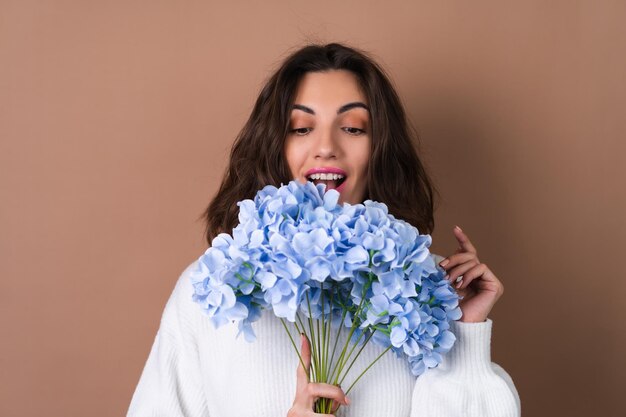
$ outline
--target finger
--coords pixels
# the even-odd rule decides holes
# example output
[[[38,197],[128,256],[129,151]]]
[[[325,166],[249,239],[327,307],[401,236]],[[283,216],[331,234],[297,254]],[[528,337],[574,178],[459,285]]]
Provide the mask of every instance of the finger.
[[[475,248],[471,242],[468,237],[462,230],[459,226],[455,226],[453,232],[458,242],[460,247],[463,251],[476,254],[477,252]]]
[[[312,397],[317,398],[327,398],[335,401],[339,403],[344,405],[348,405],[350,401],[341,388],[336,386],[324,383],[310,383],[307,387],[308,394]]]
[[[478,261],[476,254],[463,252],[461,253],[449,256],[438,263],[443,269],[447,271],[453,268],[458,265],[468,262],[475,259],[477,263]]]
[[[490,291],[501,294],[503,293],[503,285],[488,267],[486,264],[479,264],[465,274],[461,283],[463,288],[467,288],[473,281],[477,281],[477,287],[482,291]]]
[[[342,404],[334,400],[332,401],[331,412],[333,414],[337,413],[336,412]],[[339,384],[335,385],[341,389],[341,387]],[[344,398],[348,401],[350,400],[346,397]],[[345,397],[345,392],[344,395]]]
[[[301,335],[301,354],[302,362],[298,365],[297,372],[297,386],[301,387],[305,386],[309,381],[310,370],[311,360],[311,356],[310,345],[308,339],[303,332]],[[302,363],[304,364],[304,368],[303,369]]]
[[[456,278],[453,284],[457,289],[461,288],[465,288],[475,279],[481,276],[485,271],[486,266],[483,264],[479,264],[474,266],[461,275],[458,280]]]
[[[451,282],[457,282],[457,278],[461,277],[467,272],[474,267],[480,263],[474,258],[471,259],[461,264],[448,271],[448,280]]]

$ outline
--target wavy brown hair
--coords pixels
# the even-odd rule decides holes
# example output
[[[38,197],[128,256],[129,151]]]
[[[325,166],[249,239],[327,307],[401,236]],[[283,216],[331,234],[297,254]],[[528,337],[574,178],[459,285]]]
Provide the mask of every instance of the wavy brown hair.
[[[223,232],[230,233],[238,221],[238,201],[253,198],[257,191],[267,185],[279,186],[292,180],[284,154],[284,143],[288,133],[291,109],[301,77],[308,72],[320,72],[332,70],[347,70],[355,75],[368,101],[370,111],[372,148],[368,172],[368,194],[365,198],[385,203],[391,214],[416,226],[421,233],[431,233],[434,229],[434,188],[416,151],[417,138],[407,121],[404,109],[396,92],[383,69],[362,51],[336,43],[324,45],[310,45],[300,49],[288,56],[262,89],[249,118],[235,140],[230,155],[230,160],[219,189],[202,216],[206,222],[206,239],[210,246],[214,237]]]

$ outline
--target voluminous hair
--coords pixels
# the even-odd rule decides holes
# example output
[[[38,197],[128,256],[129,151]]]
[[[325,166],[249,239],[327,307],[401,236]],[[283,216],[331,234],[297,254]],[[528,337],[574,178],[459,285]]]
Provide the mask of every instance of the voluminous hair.
[[[370,111],[371,149],[368,171],[366,198],[385,203],[396,218],[402,219],[417,227],[420,233],[431,233],[434,229],[434,187],[416,151],[417,138],[407,121],[404,109],[392,84],[382,68],[362,51],[336,43],[324,45],[310,45],[300,49],[288,56],[262,89],[249,118],[235,140],[230,155],[230,160],[219,189],[202,216],[206,223],[206,238],[209,245],[220,232],[231,233],[238,221],[238,201],[253,198],[257,191],[268,185],[280,186],[292,180],[284,152],[284,143],[289,131],[290,115],[300,80],[306,73],[336,70],[347,70],[354,74],[367,99]]]

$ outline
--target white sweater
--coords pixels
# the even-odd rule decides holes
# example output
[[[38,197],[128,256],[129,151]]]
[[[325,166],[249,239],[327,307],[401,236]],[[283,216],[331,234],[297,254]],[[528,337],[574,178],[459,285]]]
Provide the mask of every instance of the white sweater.
[[[189,275],[195,263],[183,272],[165,308],[158,333],[130,405],[128,416],[145,417],[149,416],[272,417],[285,417],[294,400],[298,358],[279,320],[272,313],[264,312],[260,320],[252,324],[258,339],[250,344],[241,336],[236,339],[236,325],[228,325],[215,329],[199,306],[191,300],[193,291]],[[444,362],[417,378],[412,375],[405,360],[389,351],[359,380],[349,395],[352,404],[340,408],[336,415],[346,417],[395,417],[520,416],[520,399],[510,376],[498,365],[490,361],[490,342],[492,321],[488,319],[482,323],[453,322],[451,331],[458,337],[452,350],[444,356]],[[346,389],[355,377],[383,350],[371,342],[366,346],[342,386]]]

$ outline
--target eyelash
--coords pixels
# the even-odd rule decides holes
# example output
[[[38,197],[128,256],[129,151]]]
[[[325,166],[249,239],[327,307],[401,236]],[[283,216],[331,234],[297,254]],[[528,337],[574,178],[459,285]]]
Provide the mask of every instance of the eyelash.
[[[309,128],[303,127],[304,128],[299,128],[291,129],[290,132],[299,136],[303,136],[309,133],[312,129],[313,128]],[[301,131],[306,131],[304,132]]]
[[[355,136],[357,136],[362,135],[366,133],[364,129],[357,128],[353,127],[345,127],[341,129],[343,130],[350,135]],[[355,132],[351,132],[348,130],[351,130]]]
[[[366,133],[365,130],[359,128],[351,127],[342,127],[341,129],[346,133],[353,136],[357,136],[362,135]],[[301,127],[303,128],[299,128],[291,129],[290,132],[299,136],[304,136],[311,132],[314,129],[306,127]]]

